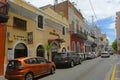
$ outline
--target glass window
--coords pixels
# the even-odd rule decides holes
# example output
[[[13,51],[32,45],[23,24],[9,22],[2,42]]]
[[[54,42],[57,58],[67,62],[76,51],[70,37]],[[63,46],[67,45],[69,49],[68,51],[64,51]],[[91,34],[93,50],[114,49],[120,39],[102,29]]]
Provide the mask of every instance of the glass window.
[[[28,29],[27,28],[27,21],[24,20],[16,17],[13,17],[13,26],[14,28],[18,28],[24,30]]]
[[[62,30],[62,34],[65,35],[65,27],[63,27]]]
[[[25,59],[25,63],[30,64],[36,64],[37,62],[36,58],[31,58],[26,60]]]
[[[43,29],[43,16],[39,15],[38,18],[38,27],[39,29]]]
[[[38,63],[41,64],[46,64],[47,62],[47,60],[43,58],[37,58]]]
[[[72,21],[72,32],[74,32],[74,21]]]
[[[21,62],[17,60],[12,60],[14,61],[10,61],[8,64],[8,67],[11,69],[13,69],[21,65]]]

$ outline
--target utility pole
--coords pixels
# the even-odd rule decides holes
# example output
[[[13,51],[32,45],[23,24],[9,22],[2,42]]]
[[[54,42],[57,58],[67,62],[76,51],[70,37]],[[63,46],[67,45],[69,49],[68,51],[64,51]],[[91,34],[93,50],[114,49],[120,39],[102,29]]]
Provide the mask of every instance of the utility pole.
[[[92,27],[94,24],[94,17],[92,15]]]

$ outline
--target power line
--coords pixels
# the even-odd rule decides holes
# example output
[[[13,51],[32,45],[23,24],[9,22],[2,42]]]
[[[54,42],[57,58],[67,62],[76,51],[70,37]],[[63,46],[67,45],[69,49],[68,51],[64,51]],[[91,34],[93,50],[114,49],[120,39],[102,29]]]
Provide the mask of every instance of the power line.
[[[89,0],[90,5],[95,17],[97,20],[97,17],[92,4],[91,0]]]

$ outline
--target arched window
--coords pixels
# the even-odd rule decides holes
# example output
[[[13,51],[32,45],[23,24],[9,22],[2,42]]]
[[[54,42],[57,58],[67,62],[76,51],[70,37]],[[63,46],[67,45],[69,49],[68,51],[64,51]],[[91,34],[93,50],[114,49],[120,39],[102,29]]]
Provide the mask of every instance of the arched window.
[[[41,45],[40,44],[37,48],[37,56],[44,57],[45,51],[44,47]]]
[[[76,51],[75,42],[73,40],[72,45],[72,51]]]
[[[27,57],[28,53],[27,55],[27,48],[25,44],[24,43],[20,43],[16,45],[15,48],[14,54],[14,58],[25,57]]]

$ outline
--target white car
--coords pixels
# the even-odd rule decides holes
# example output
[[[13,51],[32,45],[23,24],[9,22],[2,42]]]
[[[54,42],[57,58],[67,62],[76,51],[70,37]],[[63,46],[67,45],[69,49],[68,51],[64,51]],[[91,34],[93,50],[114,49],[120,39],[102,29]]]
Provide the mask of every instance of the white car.
[[[110,55],[108,51],[103,51],[101,54],[102,59],[104,57],[110,57]]]

